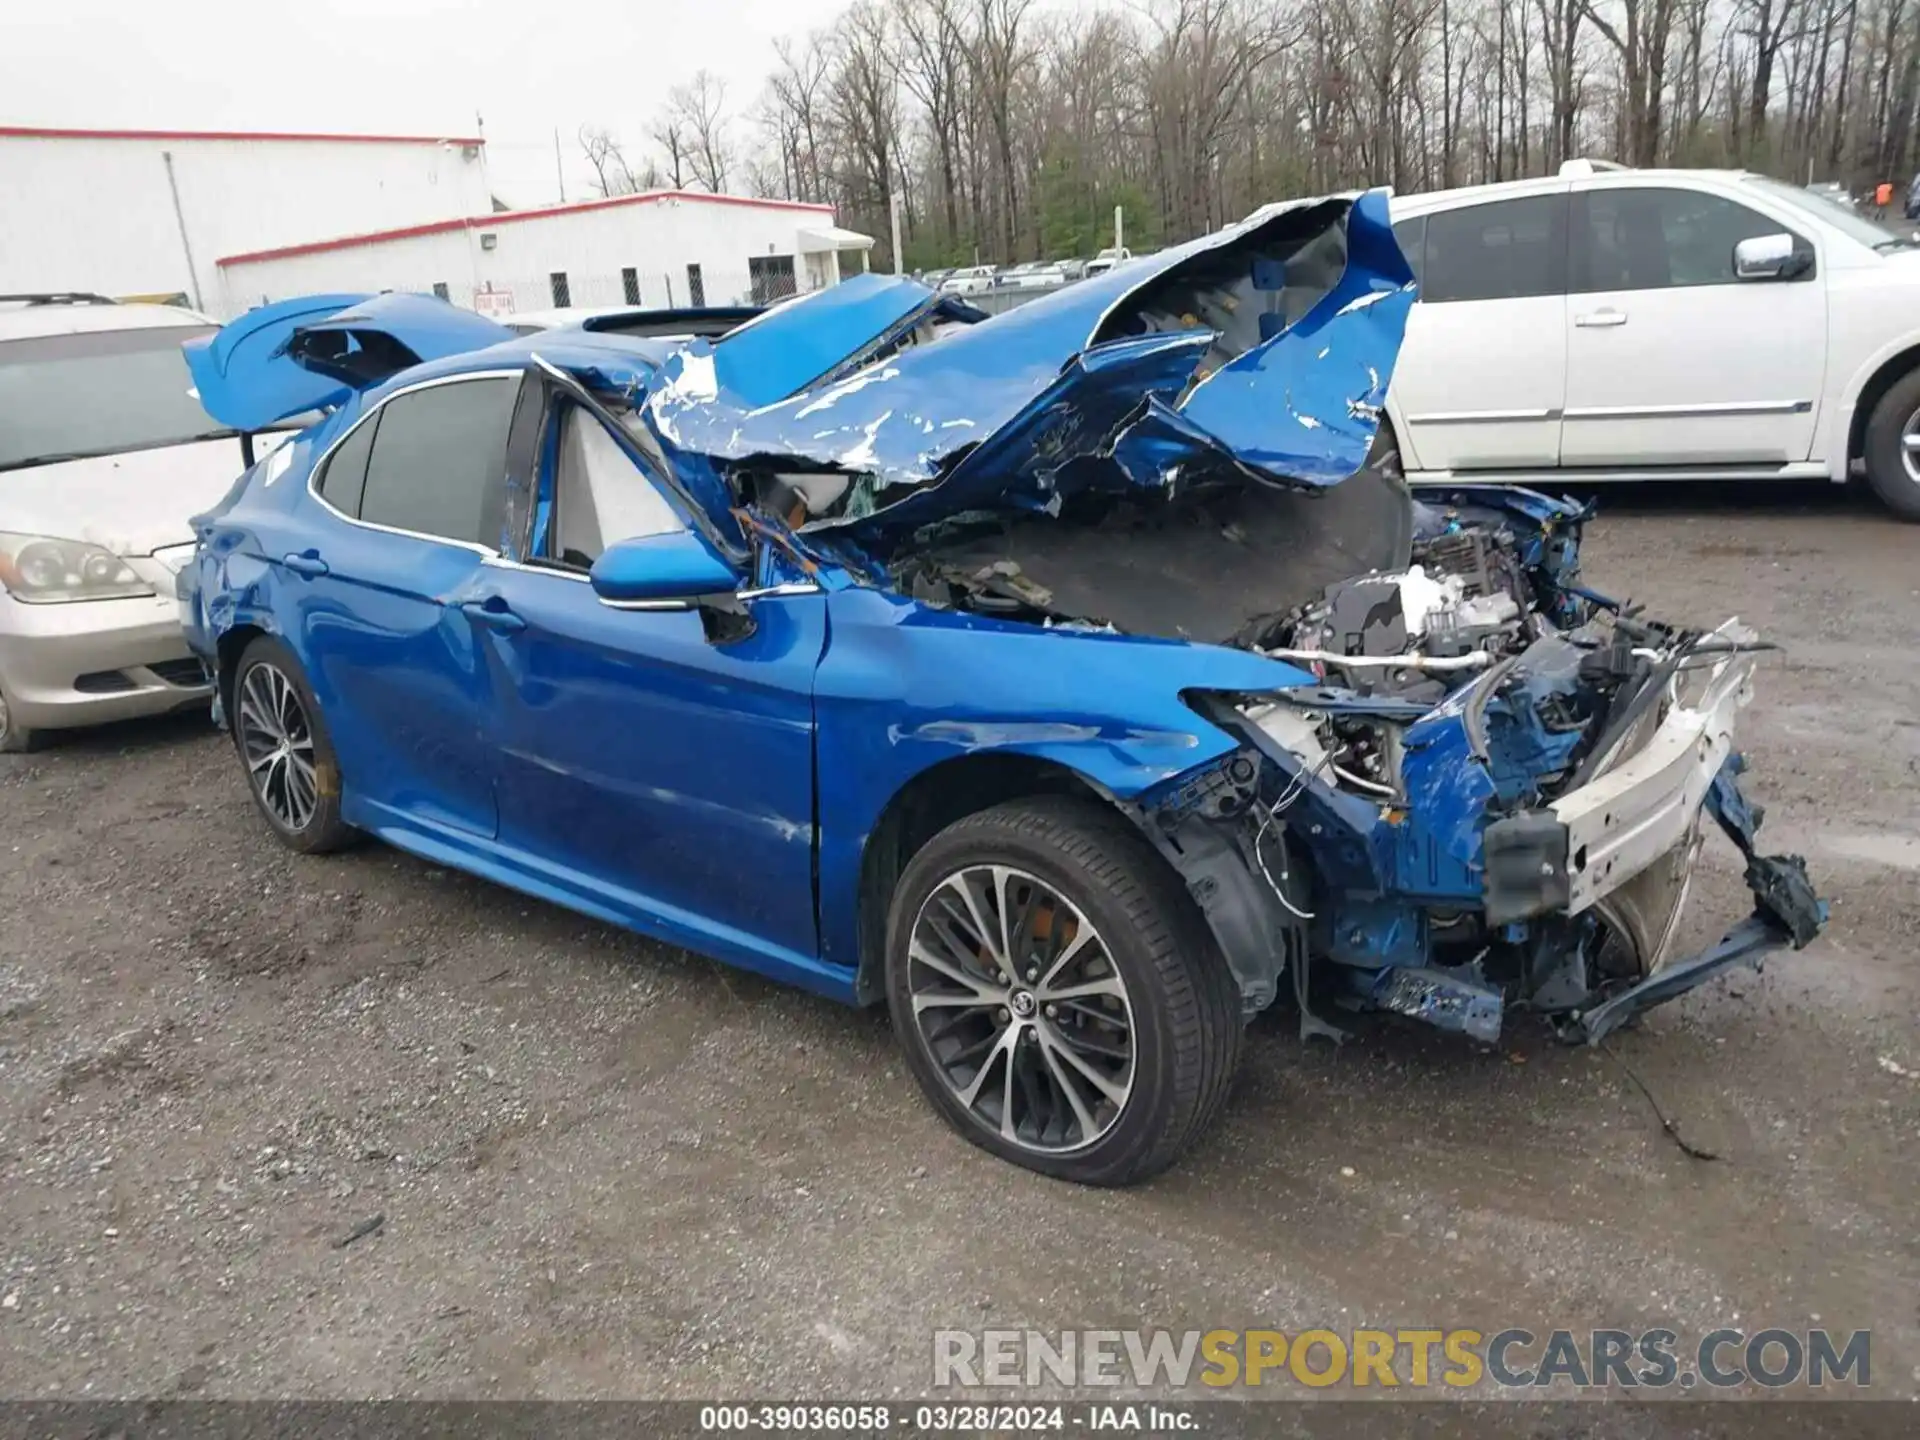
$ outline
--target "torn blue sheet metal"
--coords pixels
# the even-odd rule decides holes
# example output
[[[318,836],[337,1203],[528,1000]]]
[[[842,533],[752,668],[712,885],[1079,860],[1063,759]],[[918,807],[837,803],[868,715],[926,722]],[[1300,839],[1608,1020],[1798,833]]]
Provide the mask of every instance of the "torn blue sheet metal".
[[[1415,292],[1412,273],[1391,231],[1385,191],[1370,191],[1358,199],[1346,218],[1347,263],[1336,285],[1300,320],[1203,379],[1178,407],[1181,418],[1251,468],[1315,485],[1337,484],[1360,469],[1372,444]]]
[[[843,373],[912,327],[934,317],[975,323],[986,315],[954,297],[943,296],[906,277],[864,273],[769,309],[712,344],[717,385],[732,401],[752,407],[774,403]]]
[[[726,351],[740,342],[768,346],[810,324],[802,307],[778,310],[713,346],[695,341],[668,360],[644,413],[674,463],[784,466],[868,477],[864,503],[812,518],[808,525],[857,525],[869,534],[998,502],[1010,486],[1031,501],[1075,459],[1113,460],[1108,479],[1168,491],[1196,464],[1232,465],[1284,483],[1331,485],[1359,469],[1371,444],[1414,292],[1413,278],[1392,237],[1384,191],[1356,198],[1272,206],[1238,225],[878,360],[849,376],[780,401],[757,404],[737,390]],[[1343,268],[1310,308],[1290,325],[1277,308],[1256,317],[1236,310],[1264,299],[1276,306],[1286,285],[1287,255],[1338,232]],[[1109,425],[1061,423],[1072,410],[1108,399],[1107,383],[1143,357],[1153,356],[1153,379]],[[1255,317],[1257,341],[1222,356],[1222,325],[1245,333]],[[960,461],[976,445],[999,457],[993,465]],[[941,502],[906,500],[938,482]],[[1174,358],[1191,362],[1183,375],[1166,373]]]
[[[371,388],[405,369],[517,339],[510,329],[437,298],[403,293],[373,295],[333,294],[303,297],[251,310],[211,336],[184,343],[183,350],[203,408],[219,422],[242,431],[256,430],[309,410],[333,408],[353,392]]]
[[[330,316],[370,298],[363,294],[319,294],[283,301],[250,310],[211,335],[186,342],[182,347],[198,399],[211,418],[241,431],[255,430],[307,409],[330,408],[352,391],[344,382],[314,375],[284,357],[286,343],[295,329]]]

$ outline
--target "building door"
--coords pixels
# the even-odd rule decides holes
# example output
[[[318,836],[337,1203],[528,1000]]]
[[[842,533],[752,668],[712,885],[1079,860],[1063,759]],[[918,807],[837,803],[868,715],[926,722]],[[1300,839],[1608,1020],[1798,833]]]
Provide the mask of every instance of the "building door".
[[[696,262],[687,265],[687,276],[689,291],[689,305],[693,308],[703,308],[706,304],[702,266]]]
[[[790,255],[750,256],[749,267],[753,304],[765,305],[793,296],[796,292],[794,257]]]

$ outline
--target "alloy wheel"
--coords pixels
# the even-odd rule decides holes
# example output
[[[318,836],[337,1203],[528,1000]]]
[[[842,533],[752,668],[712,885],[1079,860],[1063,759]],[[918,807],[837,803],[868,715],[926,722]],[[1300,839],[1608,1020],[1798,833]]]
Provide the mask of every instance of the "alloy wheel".
[[[1901,432],[1901,460],[1907,479],[1920,485],[1920,409],[1907,417]]]
[[[311,727],[298,693],[288,676],[274,664],[261,662],[248,669],[240,686],[237,720],[239,747],[259,802],[276,821],[290,832],[303,831],[314,816],[318,798]]]
[[[1102,936],[1083,912],[1046,882],[1027,872],[1003,865],[973,865],[950,874],[931,890],[910,931],[907,984],[917,1036],[948,1088],[977,1124],[1024,1150],[1053,1154],[1082,1149],[1101,1139],[1119,1119],[1131,1093],[1135,1070],[1134,1020],[1126,985]]]

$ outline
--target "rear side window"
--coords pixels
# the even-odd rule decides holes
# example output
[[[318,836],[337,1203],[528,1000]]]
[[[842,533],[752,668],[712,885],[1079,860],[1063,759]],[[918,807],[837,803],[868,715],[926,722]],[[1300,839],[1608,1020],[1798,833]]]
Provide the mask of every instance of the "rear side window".
[[[1562,193],[1504,200],[1429,214],[1420,268],[1421,298],[1426,303],[1535,297],[1565,293],[1567,195]]]
[[[379,419],[377,415],[357,426],[333,452],[326,464],[318,481],[318,492],[327,503],[342,514],[355,518],[359,518],[369,457]]]
[[[520,384],[519,377],[498,377],[443,384],[399,396],[384,405],[367,466],[359,518],[371,524],[495,548],[500,545],[505,502],[507,440]]]
[[[1396,223],[1392,227],[1397,241],[1417,282],[1423,278],[1424,247],[1426,232],[1426,216],[1417,216]]]

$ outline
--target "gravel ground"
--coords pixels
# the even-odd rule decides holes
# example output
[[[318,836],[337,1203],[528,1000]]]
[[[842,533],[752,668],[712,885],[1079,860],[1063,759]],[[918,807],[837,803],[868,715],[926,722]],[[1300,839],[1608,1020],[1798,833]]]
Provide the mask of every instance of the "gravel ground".
[[[1766,666],[1745,737],[1773,848],[1803,849],[1834,909],[1830,934],[1804,953],[1695,993],[1611,1042],[1706,1161],[1682,1153],[1620,1065],[1517,1023],[1497,1052],[1381,1023],[1342,1049],[1299,1047],[1286,1016],[1262,1020],[1223,1124],[1175,1174],[1133,1192],[1078,1191],[999,1164],[946,1132],[912,1089],[881,1015],[840,1009],[376,846],[322,861],[287,855],[254,817],[229,748],[198,719],[113,728],[0,766],[0,1396],[876,1397],[924,1390],[936,1327],[1472,1325],[1873,1328],[1876,1393],[1920,1393],[1920,1048],[1914,944],[1920,923],[1920,688],[1911,654],[1920,612],[1920,532],[1821,491],[1748,504],[1692,493],[1619,499],[1590,533],[1593,583],[1694,623],[1737,612],[1789,648]],[[1713,847],[1690,913],[1697,942],[1746,909],[1731,851]]]

